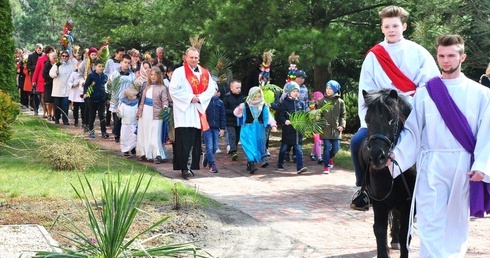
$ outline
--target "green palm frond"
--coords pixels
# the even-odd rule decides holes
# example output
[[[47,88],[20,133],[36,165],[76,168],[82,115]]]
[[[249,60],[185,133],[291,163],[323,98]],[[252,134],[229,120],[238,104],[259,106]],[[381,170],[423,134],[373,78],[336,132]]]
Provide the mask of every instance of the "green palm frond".
[[[313,110],[312,111],[306,110],[302,110],[291,113],[289,113],[289,120],[294,129],[307,138],[311,137],[315,134],[323,132],[323,127],[326,123],[326,120],[323,118],[322,113],[327,110],[328,110],[333,106],[329,101],[319,109]]]
[[[86,93],[88,97],[90,97],[94,90],[93,88],[95,84],[95,82],[92,82],[91,86],[90,84],[88,88],[87,87],[87,91]]]
[[[211,53],[205,66],[209,68],[212,75],[217,76],[220,82],[226,81],[228,77],[228,75],[232,72],[231,68],[233,64],[233,61],[229,59],[229,57],[223,52],[219,50],[217,50]]]

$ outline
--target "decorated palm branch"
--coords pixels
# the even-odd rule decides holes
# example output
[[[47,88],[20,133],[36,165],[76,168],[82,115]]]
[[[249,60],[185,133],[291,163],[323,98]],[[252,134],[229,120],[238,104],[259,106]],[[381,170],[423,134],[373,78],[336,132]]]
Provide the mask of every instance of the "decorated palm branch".
[[[110,81],[108,82],[106,87],[107,91],[108,94],[115,93],[117,93],[121,85],[120,80],[121,80],[121,76],[117,76],[113,81]]]
[[[106,38],[105,42],[98,51],[98,56],[99,60],[101,60],[104,65],[105,65],[110,58],[109,44],[111,41],[111,39],[110,38]]]
[[[315,134],[324,132],[322,128],[326,125],[326,120],[323,118],[322,113],[330,109],[332,105],[329,101],[319,109],[313,110],[302,110],[291,113],[289,113],[289,120],[294,129],[305,137],[311,137]]]
[[[88,86],[86,93],[87,97],[90,97],[94,90],[95,82],[92,82],[91,85]]]
[[[205,38],[199,38],[199,35],[195,35],[194,37],[190,37],[189,39],[191,46],[199,50],[200,51],[203,44],[204,44]]]
[[[160,113],[160,118],[164,121],[172,121],[172,125],[173,123],[173,111],[171,107],[164,106]]]

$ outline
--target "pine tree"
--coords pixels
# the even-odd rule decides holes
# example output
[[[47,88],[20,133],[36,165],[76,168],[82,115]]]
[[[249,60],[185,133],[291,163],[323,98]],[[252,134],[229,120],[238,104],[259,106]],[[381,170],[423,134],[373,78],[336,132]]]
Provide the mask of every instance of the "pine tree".
[[[14,46],[13,33],[14,29],[12,21],[11,8],[9,0],[0,0],[0,46],[2,46],[2,51],[0,51],[0,90],[1,90],[13,96],[15,96],[14,99],[18,99],[15,81],[16,75],[15,64],[13,56],[14,52]]]

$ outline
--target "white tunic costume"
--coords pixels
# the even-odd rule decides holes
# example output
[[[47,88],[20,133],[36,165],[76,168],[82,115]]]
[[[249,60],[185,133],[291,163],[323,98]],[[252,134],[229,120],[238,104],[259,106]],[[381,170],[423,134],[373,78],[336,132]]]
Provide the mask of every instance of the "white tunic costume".
[[[121,152],[129,152],[137,146],[136,126],[139,122],[136,120],[136,116],[138,109],[138,103],[132,106],[125,103],[121,102],[118,107],[119,111],[117,114],[121,119],[121,129],[120,142]]]
[[[402,38],[398,43],[388,43],[386,40],[380,43],[386,50],[397,67],[418,87],[423,85],[431,78],[440,74],[439,70],[434,59],[426,49],[419,45],[411,41]],[[362,90],[369,91],[383,89],[393,89],[409,97],[407,99],[411,104],[412,102],[410,95],[414,92],[404,93],[394,86],[391,80],[381,66],[373,52],[369,52],[366,56],[362,66],[359,83],[358,108],[358,112],[361,124],[361,128],[367,128],[365,121],[366,109],[364,99],[362,94]]]
[[[184,127],[189,127],[201,129],[201,125],[199,117],[199,113],[204,113],[211,99],[215,92],[216,87],[216,83],[211,79],[211,75],[209,75],[210,80],[207,88],[199,97],[200,103],[191,103],[194,96],[192,88],[185,75],[184,67],[179,67],[173,73],[169,88],[169,92],[173,102],[173,110],[174,126],[175,128]],[[199,79],[202,71],[203,71],[200,66],[199,72],[193,72]]]
[[[144,103],[140,103],[143,105],[143,111],[141,116],[138,121],[137,151],[139,154],[137,155],[144,155],[148,159],[154,159],[159,155],[162,159],[166,159],[165,149],[164,149],[161,138],[162,132],[162,120],[158,120],[154,119],[153,112],[154,107]],[[149,86],[148,90],[146,92],[145,99],[153,99],[153,91],[154,87]]]
[[[455,79],[442,79],[451,97],[467,119],[476,140],[476,145],[474,154],[475,160],[470,168],[470,153],[466,152],[449,130],[425,87],[419,88],[414,98],[413,109],[405,124],[405,128],[400,135],[400,140],[393,152],[403,172],[416,162],[417,168],[417,180],[414,192],[416,205],[418,232],[420,239],[420,257],[464,257],[467,247],[467,239],[469,227],[469,177],[465,174],[472,170],[478,170],[485,173],[485,181],[490,183],[490,135],[487,131],[490,127],[490,90],[462,75]],[[395,177],[399,174],[398,169],[394,169]],[[414,208],[412,203],[412,213]]]

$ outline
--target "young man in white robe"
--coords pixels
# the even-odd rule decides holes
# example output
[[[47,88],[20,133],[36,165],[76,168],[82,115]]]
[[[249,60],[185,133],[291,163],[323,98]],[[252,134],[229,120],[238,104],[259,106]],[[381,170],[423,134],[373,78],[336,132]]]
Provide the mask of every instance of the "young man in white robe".
[[[426,81],[435,76],[440,74],[434,59],[431,55],[425,48],[410,40],[404,39],[403,33],[407,28],[407,22],[409,14],[404,8],[396,6],[388,6],[379,12],[379,16],[381,20],[381,30],[385,37],[384,41],[379,43],[368,52],[363,63],[359,80],[358,103],[358,114],[361,126],[351,140],[351,155],[355,170],[356,180],[356,186],[362,186],[365,172],[361,168],[357,157],[362,141],[367,135],[367,126],[365,121],[366,109],[362,92],[384,89],[393,89],[407,97],[410,104],[412,96],[415,91],[416,87],[424,85]],[[364,210],[368,209],[367,196],[363,195],[354,200],[350,207],[356,210]],[[381,47],[387,52],[387,58],[393,61],[394,66],[389,68],[387,72],[379,54],[373,49]],[[404,76],[405,81],[400,79],[400,76],[391,76],[387,73],[393,70],[395,70]],[[401,87],[404,83],[413,86],[408,89]]]
[[[173,113],[175,132],[175,140],[173,144],[173,170],[181,170],[182,176],[185,180],[194,175],[191,169],[199,169],[200,158],[202,154],[201,145],[201,129],[206,130],[207,123],[205,113],[207,107],[215,91],[216,84],[211,78],[210,72],[198,65],[199,59],[199,50],[192,47],[186,50],[184,65],[175,70],[170,81],[169,92],[173,102]]]
[[[471,181],[478,181],[490,182],[490,135],[487,130],[490,126],[490,90],[483,86],[467,78],[461,71],[461,64],[466,58],[463,39],[457,35],[446,35],[438,38],[437,59],[442,72],[441,78],[451,97],[466,119],[476,142],[474,153],[474,162],[471,164],[471,154],[465,150],[448,128],[426,87],[419,87],[414,98],[413,109],[406,122],[398,143],[390,156],[397,160],[403,172],[416,162],[417,168],[417,178],[414,194],[415,198],[412,204],[412,212],[416,209],[417,217],[417,228],[420,239],[420,257],[464,257],[467,249],[467,239],[469,231],[470,199],[469,189]],[[395,178],[398,174],[398,168],[393,170]],[[391,161],[386,165],[391,166]]]

